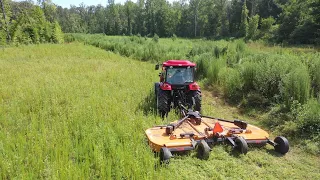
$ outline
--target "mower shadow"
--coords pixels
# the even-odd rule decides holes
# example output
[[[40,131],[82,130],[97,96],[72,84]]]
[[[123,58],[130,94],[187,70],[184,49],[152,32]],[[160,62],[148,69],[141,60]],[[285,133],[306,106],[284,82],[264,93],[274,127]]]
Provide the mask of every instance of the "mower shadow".
[[[281,157],[286,156],[277,152],[273,149],[266,148],[265,146],[269,146],[267,145],[262,146],[256,145],[249,145],[248,148],[249,146],[248,154],[251,151],[257,150],[263,152],[264,152],[273,156],[274,157]],[[228,151],[229,151],[229,155],[235,157],[240,157],[241,153],[236,150],[231,148],[231,149],[230,151],[230,147],[225,147],[225,150]]]
[[[146,116],[151,114],[156,115],[157,111],[156,106],[156,99],[155,95],[153,91],[155,90],[151,89],[145,98],[139,103],[137,109],[136,107],[136,112],[140,111],[142,110],[144,114],[145,116],[146,114]]]

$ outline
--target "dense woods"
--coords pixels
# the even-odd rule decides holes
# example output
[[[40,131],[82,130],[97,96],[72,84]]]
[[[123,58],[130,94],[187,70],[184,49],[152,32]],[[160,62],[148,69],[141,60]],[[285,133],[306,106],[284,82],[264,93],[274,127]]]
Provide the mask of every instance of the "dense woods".
[[[100,5],[96,6],[87,6],[82,4],[68,8],[57,7],[56,16],[64,32],[73,33],[103,33],[109,35],[129,35],[154,36],[155,33],[161,37],[171,37],[175,35],[182,37],[197,37],[218,38],[243,37],[254,40],[259,39],[265,39],[280,43],[284,42],[298,44],[305,43],[319,43],[320,15],[320,3],[316,0],[310,0],[306,1],[302,0],[198,0],[182,0],[171,3],[165,0],[147,0],[127,1],[123,4],[116,4],[113,0],[109,0],[105,7]]]
[[[58,42],[61,40],[57,34],[61,33],[59,29],[59,23],[64,33],[102,33],[108,35],[135,35],[148,36],[152,37],[156,34],[161,37],[170,37],[175,36],[192,38],[195,37],[204,37],[212,39],[231,38],[238,38],[243,37],[247,40],[255,40],[259,39],[266,40],[277,43],[294,44],[319,44],[320,15],[320,2],[316,0],[204,0],[182,0],[171,3],[165,0],[147,0],[127,1],[123,4],[116,3],[112,0],[105,1],[105,4],[94,6],[88,6],[82,3],[76,6],[72,5],[68,9],[55,4],[50,0],[38,0],[36,4],[31,1],[16,2],[9,0],[1,0],[3,8],[1,9],[0,34],[0,38],[2,43],[6,41],[24,41],[36,43],[45,41],[48,42]]]
[[[49,42],[55,43],[59,43],[63,42],[63,34],[60,26],[55,16],[56,6],[50,1],[45,1],[38,0],[36,5],[31,1],[26,1],[16,2],[8,0],[0,0],[1,11],[0,20],[0,45],[7,43],[12,43],[16,45],[21,44],[35,44]]]

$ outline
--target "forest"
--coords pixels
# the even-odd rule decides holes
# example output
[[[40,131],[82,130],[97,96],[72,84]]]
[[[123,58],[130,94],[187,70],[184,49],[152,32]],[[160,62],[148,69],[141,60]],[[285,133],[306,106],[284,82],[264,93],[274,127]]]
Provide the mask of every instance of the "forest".
[[[171,37],[175,36],[180,37],[191,38],[222,39],[245,38],[245,40],[261,40],[272,43],[289,44],[319,44],[320,40],[320,2],[316,0],[207,0],[181,0],[170,3],[165,0],[137,0],[136,2],[128,0],[123,4],[116,3],[112,0],[105,1],[105,4],[94,6],[88,6],[82,3],[78,5],[72,5],[68,8],[64,8],[54,3],[50,0],[38,0],[36,3],[30,0],[24,1],[1,0],[0,37],[0,43],[11,42],[18,42],[26,44],[30,43],[49,42],[62,42],[61,30],[65,33],[102,33],[108,35],[138,35],[142,36],[153,37],[155,34],[160,37]]]

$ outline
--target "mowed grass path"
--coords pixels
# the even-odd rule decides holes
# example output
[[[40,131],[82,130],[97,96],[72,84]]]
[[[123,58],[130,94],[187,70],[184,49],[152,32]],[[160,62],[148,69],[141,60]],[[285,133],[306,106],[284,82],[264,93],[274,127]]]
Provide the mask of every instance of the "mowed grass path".
[[[89,46],[78,44],[52,45],[42,45],[0,49],[0,179],[41,179],[45,178],[54,179],[165,179],[314,179],[320,179],[320,162],[319,157],[309,155],[294,147],[286,156],[280,156],[269,146],[262,148],[252,148],[246,156],[236,154],[227,146],[218,146],[214,148],[208,161],[202,161],[195,158],[193,153],[173,159],[168,167],[162,167],[158,165],[158,160],[146,145],[144,131],[147,128],[157,124],[166,124],[168,120],[163,121],[153,115],[150,99],[154,82],[158,79],[157,74],[154,70],[154,64],[132,60]],[[215,108],[211,106],[209,93],[205,93],[205,113]],[[147,110],[151,110],[149,114],[145,114]],[[224,106],[215,106],[220,109]]]

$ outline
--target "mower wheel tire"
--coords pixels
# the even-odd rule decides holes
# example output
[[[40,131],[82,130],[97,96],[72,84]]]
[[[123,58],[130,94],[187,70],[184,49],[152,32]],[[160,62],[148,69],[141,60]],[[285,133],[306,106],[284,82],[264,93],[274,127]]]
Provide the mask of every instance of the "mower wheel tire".
[[[163,146],[160,150],[160,164],[169,164],[170,160],[171,156],[172,158],[172,153],[170,152],[168,148],[164,147]]]
[[[289,151],[289,144],[288,140],[284,137],[280,136],[277,136],[274,140],[274,141],[276,144],[274,147],[276,152],[280,153],[284,155],[285,154]]]
[[[239,137],[235,140],[236,148],[235,146],[236,150],[237,150],[242,154],[247,154],[248,150],[248,145],[245,139],[241,137]]]
[[[196,146],[197,158],[204,160],[207,160],[209,157],[211,148],[210,150],[210,148],[206,141],[202,140],[199,142],[198,142]]]

